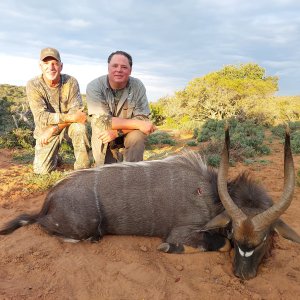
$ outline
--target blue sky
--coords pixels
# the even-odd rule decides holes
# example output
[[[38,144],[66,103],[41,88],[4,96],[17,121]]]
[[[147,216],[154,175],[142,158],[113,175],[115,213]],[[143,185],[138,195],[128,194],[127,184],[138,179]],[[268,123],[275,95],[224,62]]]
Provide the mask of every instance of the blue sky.
[[[108,72],[106,60],[110,53],[116,50],[128,51],[133,57],[133,69],[132,76],[140,78],[145,84],[149,100],[154,102],[161,97],[173,95],[175,91],[181,90],[193,79],[221,69],[225,65],[252,62],[257,63],[266,69],[267,75],[279,76],[279,95],[300,95],[300,0],[186,0],[182,1],[170,0],[113,0],[109,1],[99,0],[61,1],[27,0],[1,0],[0,5],[1,16],[0,21],[0,83],[23,85],[31,78],[40,73],[38,62],[40,49],[46,47],[55,47],[60,51],[64,66],[64,72],[76,77],[80,84],[81,92],[85,93],[86,85],[95,78]]]

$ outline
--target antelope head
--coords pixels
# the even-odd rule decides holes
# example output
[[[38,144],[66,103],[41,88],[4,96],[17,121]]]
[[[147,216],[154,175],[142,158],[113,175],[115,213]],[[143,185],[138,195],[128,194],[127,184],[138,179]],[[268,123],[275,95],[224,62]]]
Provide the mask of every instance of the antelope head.
[[[279,218],[284,213],[291,203],[293,195],[295,183],[295,177],[294,166],[290,143],[290,132],[288,127],[286,128],[284,152],[284,186],[282,195],[279,200],[266,210],[258,211],[250,216],[245,213],[242,208],[238,207],[229,194],[227,186],[227,177],[229,165],[229,132],[228,127],[225,130],[225,141],[218,173],[218,191],[220,199],[225,209],[221,219],[218,215],[221,226],[228,225],[231,220],[232,224],[232,240],[234,247],[234,255],[233,268],[235,276],[245,279],[250,279],[256,276],[259,264],[267,251],[271,232],[275,231],[284,237],[300,244],[300,236]]]

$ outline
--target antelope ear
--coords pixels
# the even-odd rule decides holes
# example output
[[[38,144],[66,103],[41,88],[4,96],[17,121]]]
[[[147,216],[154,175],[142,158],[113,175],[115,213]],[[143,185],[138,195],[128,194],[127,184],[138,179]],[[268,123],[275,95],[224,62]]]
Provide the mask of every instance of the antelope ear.
[[[202,231],[208,231],[213,229],[222,228],[226,227],[231,221],[231,220],[226,211],[224,211],[218,215],[208,222],[201,230]]]
[[[275,231],[283,237],[297,243],[300,243],[300,236],[291,228],[284,222],[280,219],[278,219],[275,223],[273,227]]]

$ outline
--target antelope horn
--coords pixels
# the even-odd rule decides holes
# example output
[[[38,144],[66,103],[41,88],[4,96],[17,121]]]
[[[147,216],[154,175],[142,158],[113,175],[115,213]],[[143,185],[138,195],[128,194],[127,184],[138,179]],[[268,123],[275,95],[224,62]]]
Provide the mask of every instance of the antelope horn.
[[[284,152],[284,187],[282,195],[279,201],[265,211],[260,214],[253,217],[252,220],[255,230],[260,231],[267,227],[276,221],[284,212],[290,205],[292,200],[295,184],[295,175],[294,166],[291,148],[290,141],[290,130],[288,124],[286,127],[285,141]]]
[[[230,196],[228,192],[227,185],[227,177],[229,165],[229,149],[230,143],[229,130],[229,126],[226,121],[225,130],[225,140],[221,158],[220,166],[218,172],[218,178],[217,182],[218,188],[218,193],[222,203],[226,211],[231,218],[235,224],[239,224],[248,218],[237,205],[233,201]]]

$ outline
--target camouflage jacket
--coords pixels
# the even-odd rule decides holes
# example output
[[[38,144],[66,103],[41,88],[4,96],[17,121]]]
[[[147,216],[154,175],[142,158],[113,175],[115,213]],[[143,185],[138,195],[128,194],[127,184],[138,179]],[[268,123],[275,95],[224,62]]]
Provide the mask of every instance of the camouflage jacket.
[[[42,78],[42,75],[36,77],[28,81],[26,88],[27,98],[34,118],[35,126],[34,137],[38,138],[44,130],[46,128],[50,125],[64,123],[66,114],[70,113],[74,113],[79,109],[83,107],[82,100],[77,80],[73,77],[66,74],[61,74],[61,82],[59,86],[54,88],[49,87]]]
[[[108,83],[107,74],[94,80],[87,85],[86,97],[88,109],[88,113],[92,118],[92,122],[97,123],[97,126],[107,129],[111,129],[111,117],[117,117],[131,119],[136,119],[147,120],[150,113],[149,105],[146,94],[146,90],[143,84],[139,79],[133,77],[129,77],[129,81],[116,107],[115,98],[113,92]]]

